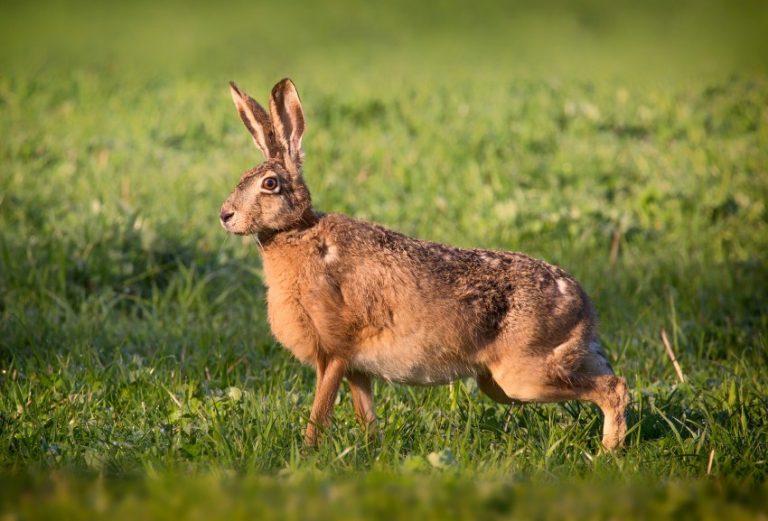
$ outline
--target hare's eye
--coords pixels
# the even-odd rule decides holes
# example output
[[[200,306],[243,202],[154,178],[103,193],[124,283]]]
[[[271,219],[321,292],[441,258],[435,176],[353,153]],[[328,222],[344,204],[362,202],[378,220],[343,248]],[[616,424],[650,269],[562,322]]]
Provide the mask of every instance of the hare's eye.
[[[269,191],[275,191],[278,187],[278,182],[276,178],[274,177],[268,177],[264,179],[263,178],[261,186],[264,190]]]

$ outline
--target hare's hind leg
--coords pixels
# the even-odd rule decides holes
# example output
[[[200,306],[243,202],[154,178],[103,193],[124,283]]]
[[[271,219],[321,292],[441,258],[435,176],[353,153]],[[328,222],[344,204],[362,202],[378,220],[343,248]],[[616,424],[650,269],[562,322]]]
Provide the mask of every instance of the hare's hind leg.
[[[604,422],[602,443],[608,449],[613,449],[622,445],[626,434],[626,408],[629,402],[629,392],[624,378],[612,374],[598,376],[593,379],[589,390],[583,394],[583,398],[593,402],[601,409],[604,415]]]
[[[593,402],[600,408],[604,415],[604,422],[602,443],[608,449],[612,449],[622,445],[626,432],[626,408],[630,400],[626,379],[615,375],[599,342],[595,339],[591,339],[587,346],[587,350],[583,357],[574,367],[572,371],[574,378],[578,383],[576,389],[580,395],[578,399],[585,399]]]
[[[512,404],[517,402],[517,401],[509,397],[496,381],[491,373],[482,373],[475,378],[479,389],[485,394],[493,400],[499,403],[506,404]]]
[[[625,414],[629,396],[625,380],[614,375],[601,350],[597,344],[590,344],[588,350],[581,352],[582,356],[576,358],[575,366],[568,367],[561,362],[570,358],[557,355],[574,347],[567,343],[552,352],[555,356],[543,360],[535,356],[527,357],[513,356],[501,359],[488,367],[489,372],[477,377],[478,387],[491,398],[500,403],[529,402],[545,403],[572,400],[586,400],[594,403],[603,411],[604,419],[602,443],[608,449],[613,449],[622,444],[626,430]]]

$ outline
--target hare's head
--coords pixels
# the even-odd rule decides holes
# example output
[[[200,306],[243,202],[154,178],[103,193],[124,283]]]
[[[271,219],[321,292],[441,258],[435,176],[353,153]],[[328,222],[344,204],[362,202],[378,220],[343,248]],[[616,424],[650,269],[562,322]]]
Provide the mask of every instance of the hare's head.
[[[232,97],[242,120],[251,135],[256,146],[264,155],[265,161],[244,173],[235,189],[223,203],[220,214],[220,221],[227,231],[240,235],[276,232],[293,228],[311,220],[313,216],[309,191],[302,178],[302,155],[301,142],[305,127],[303,110],[294,84],[288,79],[284,79],[272,89],[269,104],[269,114],[253,99],[231,82],[230,87]]]

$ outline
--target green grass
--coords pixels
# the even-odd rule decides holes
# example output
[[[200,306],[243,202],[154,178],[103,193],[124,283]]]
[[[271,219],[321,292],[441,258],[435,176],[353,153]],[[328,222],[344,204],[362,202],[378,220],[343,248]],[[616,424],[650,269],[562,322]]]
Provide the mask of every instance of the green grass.
[[[506,7],[484,2],[471,9],[462,5],[323,8],[234,5],[223,7],[134,4],[109,11],[80,2],[51,3],[46,9],[9,5],[0,23],[0,406],[0,510],[8,519],[190,517],[302,519],[340,517],[499,518],[626,517],[752,518],[768,511],[768,100],[766,9],[752,4],[613,6],[590,2]],[[266,321],[261,264],[254,241],[227,236],[217,222],[218,208],[243,171],[259,159],[231,104],[225,83],[231,78],[263,102],[272,84],[287,74],[295,79],[308,115],[306,177],[318,208],[370,219],[414,236],[466,246],[523,251],[561,265],[579,279],[595,301],[611,362],[633,389],[626,450],[608,455],[599,450],[601,418],[596,409],[583,403],[505,408],[481,396],[471,380],[433,389],[375,384],[382,438],[368,444],[354,419],[347,389],[341,393],[333,427],[317,451],[301,447],[315,378],[271,338]],[[658,333],[666,328],[687,380],[679,385]]]

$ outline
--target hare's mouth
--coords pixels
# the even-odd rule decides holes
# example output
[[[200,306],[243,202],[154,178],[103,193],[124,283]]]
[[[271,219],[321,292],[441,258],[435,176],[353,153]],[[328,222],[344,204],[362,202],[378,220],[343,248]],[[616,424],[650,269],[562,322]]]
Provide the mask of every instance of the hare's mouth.
[[[248,233],[247,232],[234,226],[232,222],[226,222],[222,221],[220,221],[223,228],[229,233],[231,233],[237,235],[245,235]]]
[[[220,213],[220,222],[224,229],[229,232],[233,232],[232,226],[236,220],[234,218],[235,212],[231,210],[222,210]]]
[[[237,221],[237,219],[233,219],[225,220],[222,218],[220,218],[220,222],[222,226],[227,232],[232,234],[241,236],[250,234],[255,232],[248,229],[244,229]]]

